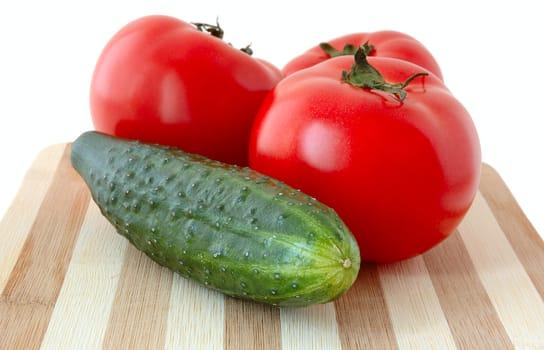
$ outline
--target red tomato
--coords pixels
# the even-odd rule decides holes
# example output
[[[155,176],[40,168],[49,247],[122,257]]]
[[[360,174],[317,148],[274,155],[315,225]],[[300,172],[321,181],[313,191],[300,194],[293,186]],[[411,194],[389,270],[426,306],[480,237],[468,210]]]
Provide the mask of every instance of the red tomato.
[[[421,76],[415,74],[421,71],[421,67],[403,60],[381,57],[368,57],[371,66],[361,70],[363,80],[366,73],[374,74],[370,81],[376,88],[356,87],[357,74],[350,70],[354,56],[342,56],[327,61],[284,78],[266,98],[256,118],[250,144],[250,167],[283,181],[315,197],[335,209],[358,240],[363,261],[392,262],[412,257],[428,250],[450,235],[470,207],[478,187],[481,161],[479,139],[473,123],[467,111],[435,75]],[[384,85],[385,92],[379,90],[381,79],[399,84]],[[404,89],[404,94],[399,91],[410,76],[412,80]],[[342,71],[349,71],[345,79],[341,79]],[[382,74],[375,75],[372,66]]]
[[[122,137],[174,146],[224,162],[247,165],[247,149],[252,121],[262,100],[281,78],[280,70],[267,62],[253,58],[246,53],[233,47],[219,38],[197,29],[195,25],[168,16],[148,16],[131,22],[114,35],[102,52],[97,63],[92,80],[90,95],[91,114],[96,130]],[[213,28],[203,28],[213,32]]]
[[[314,47],[297,57],[288,62],[282,70],[284,75],[289,75],[297,71],[314,65],[335,56],[342,55],[353,55],[358,47],[368,42],[372,49],[366,54],[369,56],[398,58],[404,60],[414,63],[434,74],[441,79],[443,79],[441,70],[438,64],[432,55],[424,45],[414,38],[406,34],[395,31],[379,31],[368,33],[354,33],[339,37],[327,42],[331,48],[324,50],[322,44]]]

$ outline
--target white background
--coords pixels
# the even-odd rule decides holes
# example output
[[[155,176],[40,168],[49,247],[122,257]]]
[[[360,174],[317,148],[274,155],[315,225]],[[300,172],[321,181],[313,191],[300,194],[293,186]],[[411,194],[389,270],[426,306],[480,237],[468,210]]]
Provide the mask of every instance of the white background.
[[[317,43],[348,33],[391,29],[405,32],[421,41],[433,54],[441,66],[447,86],[472,114],[481,139],[483,160],[498,170],[532,223],[542,235],[544,231],[543,199],[544,195],[542,155],[544,150],[543,124],[544,116],[544,65],[543,42],[544,26],[538,1],[432,1],[404,0],[280,2],[194,0],[190,1],[89,1],[85,2],[50,0],[46,1],[1,1],[0,6],[0,200],[0,217],[4,214],[33,159],[40,150],[49,145],[71,141],[84,131],[92,128],[88,102],[88,90],[95,62],[105,44],[116,31],[133,19],[150,14],[168,14],[187,21],[214,22],[217,16],[226,33],[225,40],[239,47],[252,43],[254,56],[263,58],[281,67],[291,58]]]

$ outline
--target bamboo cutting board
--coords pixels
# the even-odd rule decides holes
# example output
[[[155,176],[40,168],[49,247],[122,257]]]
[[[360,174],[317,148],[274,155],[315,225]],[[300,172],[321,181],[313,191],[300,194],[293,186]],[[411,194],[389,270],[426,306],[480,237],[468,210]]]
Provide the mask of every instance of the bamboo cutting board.
[[[456,232],[434,249],[419,257],[391,265],[363,265],[357,283],[342,297],[333,303],[298,309],[280,309],[229,298],[182,278],[159,266],[128,244],[100,214],[83,182],[71,167],[69,159],[69,143],[50,146],[40,153],[29,170],[16,197],[0,224],[0,349],[118,349],[328,349],[544,349],[544,243],[528,221],[497,173],[484,164],[480,190],[469,213]]]

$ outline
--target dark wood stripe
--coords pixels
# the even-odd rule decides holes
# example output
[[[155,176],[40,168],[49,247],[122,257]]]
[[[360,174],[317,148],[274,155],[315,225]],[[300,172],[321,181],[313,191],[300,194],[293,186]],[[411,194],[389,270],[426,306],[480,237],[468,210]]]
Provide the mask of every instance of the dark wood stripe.
[[[544,240],[541,238],[525,215],[510,191],[500,176],[493,168],[485,164],[482,168],[482,179],[480,187],[480,192],[490,207],[497,221],[526,271],[540,296],[544,301]]]
[[[109,320],[102,348],[109,349],[149,349],[153,348],[160,349],[164,347],[170,295],[173,278],[173,273],[169,270],[160,266],[131,245],[127,245],[127,250]]]
[[[352,349],[398,349],[392,325],[389,317],[385,300],[379,277],[377,266],[369,264],[362,264],[358,277],[354,285],[341,297],[335,301],[336,313],[339,334],[343,350]]]
[[[225,327],[224,350],[231,350],[249,349],[270,350],[281,350],[281,331],[280,310],[274,307],[235,299],[230,297],[225,297]]]
[[[0,298],[0,348],[22,348],[29,349],[38,348],[43,338],[52,312],[61,288],[71,257],[75,242],[82,224],[90,199],[90,195],[85,185],[79,176],[73,169],[70,162],[70,147],[67,145],[23,247]]]
[[[423,257],[441,306],[450,328],[458,349],[515,349],[512,344],[480,280],[468,253],[458,232],[454,232],[450,237],[427,253]]]

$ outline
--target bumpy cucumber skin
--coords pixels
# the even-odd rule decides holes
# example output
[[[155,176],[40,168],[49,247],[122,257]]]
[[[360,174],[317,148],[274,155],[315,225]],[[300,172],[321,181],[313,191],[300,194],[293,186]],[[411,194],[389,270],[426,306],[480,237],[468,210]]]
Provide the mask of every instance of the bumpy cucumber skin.
[[[360,264],[359,250],[356,241],[334,210],[283,183],[246,168],[229,165],[175,149],[116,138],[92,131],[81,135],[71,146],[71,161],[90,189],[93,198],[103,214],[115,227],[117,231],[156,262],[184,276],[230,296],[278,306],[304,306],[332,301],[348,290],[356,279]]]

